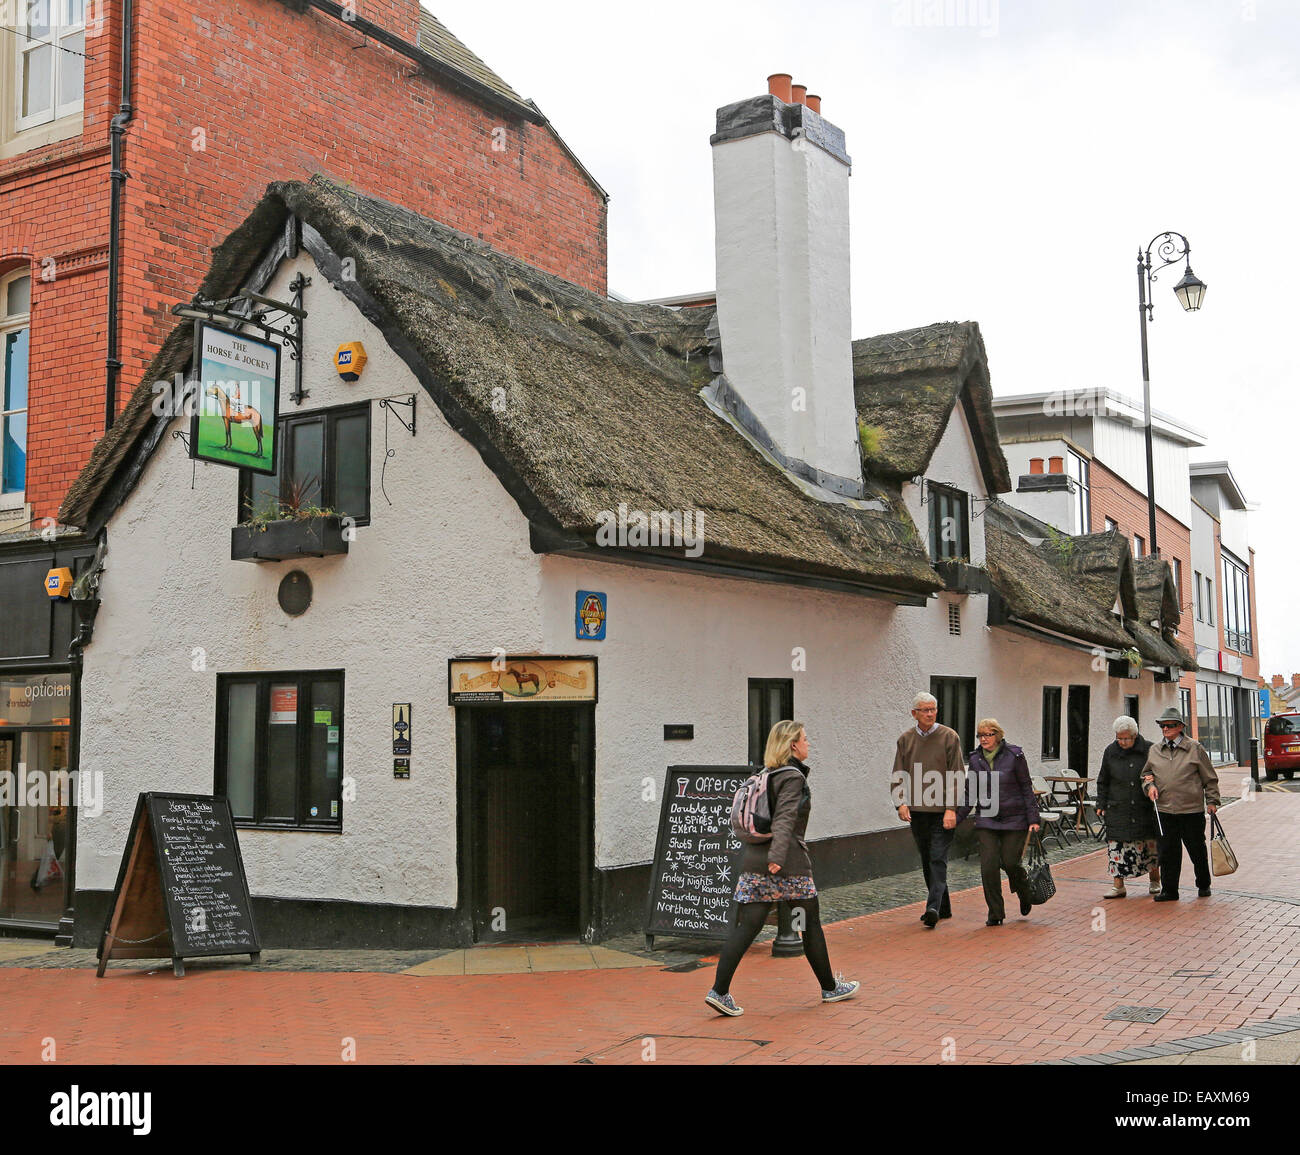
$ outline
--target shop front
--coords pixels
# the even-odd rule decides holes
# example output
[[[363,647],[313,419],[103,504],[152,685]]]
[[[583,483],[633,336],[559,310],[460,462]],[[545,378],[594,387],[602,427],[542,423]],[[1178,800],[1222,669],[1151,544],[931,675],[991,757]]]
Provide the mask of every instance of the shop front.
[[[54,933],[69,903],[67,883],[70,861],[71,813],[76,800],[76,781],[69,772],[71,676],[64,674],[0,674],[0,928],[12,932]]]

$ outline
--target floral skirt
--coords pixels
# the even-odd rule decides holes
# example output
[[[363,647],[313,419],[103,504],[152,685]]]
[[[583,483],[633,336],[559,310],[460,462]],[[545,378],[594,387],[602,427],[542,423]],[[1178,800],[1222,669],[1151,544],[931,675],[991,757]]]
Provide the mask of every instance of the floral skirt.
[[[1110,875],[1115,878],[1138,877],[1149,872],[1157,866],[1157,844],[1155,839],[1132,841],[1108,841],[1108,864]]]
[[[817,892],[811,876],[785,876],[768,873],[744,872],[739,877],[734,897],[738,903],[771,902],[817,898]]]

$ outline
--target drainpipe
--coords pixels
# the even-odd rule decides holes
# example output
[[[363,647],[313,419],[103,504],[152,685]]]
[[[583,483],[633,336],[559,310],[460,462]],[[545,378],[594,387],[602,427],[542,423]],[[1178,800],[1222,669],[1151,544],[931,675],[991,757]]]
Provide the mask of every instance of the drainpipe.
[[[117,379],[122,366],[119,356],[119,319],[120,293],[119,264],[120,254],[119,237],[123,186],[128,176],[122,167],[123,136],[133,113],[130,97],[132,70],[133,0],[122,0],[122,65],[120,111],[113,117],[110,128],[111,156],[111,180],[108,269],[107,366],[104,432],[112,428],[115,416]]]

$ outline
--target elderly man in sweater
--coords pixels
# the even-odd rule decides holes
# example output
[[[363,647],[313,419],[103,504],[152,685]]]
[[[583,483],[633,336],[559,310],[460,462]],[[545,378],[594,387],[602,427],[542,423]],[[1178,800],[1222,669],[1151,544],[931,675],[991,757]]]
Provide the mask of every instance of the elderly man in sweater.
[[[917,693],[911,713],[916,723],[899,737],[891,778],[891,795],[901,821],[908,822],[920,856],[927,891],[926,908],[920,920],[930,929],[942,918],[952,917],[947,882],[948,855],[959,819],[959,800],[964,799],[964,765],[959,737],[955,731],[937,723],[937,700],[929,693]]]
[[[1169,707],[1157,718],[1164,740],[1151,746],[1141,776],[1143,790],[1156,806],[1161,830],[1157,850],[1163,888],[1153,901],[1177,901],[1184,844],[1192,863],[1199,897],[1211,895],[1211,871],[1206,847],[1205,813],[1215,813],[1220,803],[1218,779],[1204,748],[1184,732],[1184,720],[1177,708]]]

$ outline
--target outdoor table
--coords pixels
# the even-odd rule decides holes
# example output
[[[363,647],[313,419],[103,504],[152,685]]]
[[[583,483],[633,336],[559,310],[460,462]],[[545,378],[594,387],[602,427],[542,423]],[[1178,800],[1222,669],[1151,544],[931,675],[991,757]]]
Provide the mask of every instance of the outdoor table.
[[[1083,812],[1086,801],[1086,787],[1089,779],[1075,776],[1044,776],[1044,781],[1053,784],[1052,790],[1053,796],[1057,796],[1057,784],[1065,784],[1064,798],[1069,804],[1073,804],[1076,808],[1076,820],[1075,829],[1077,833],[1080,829],[1083,821]]]

